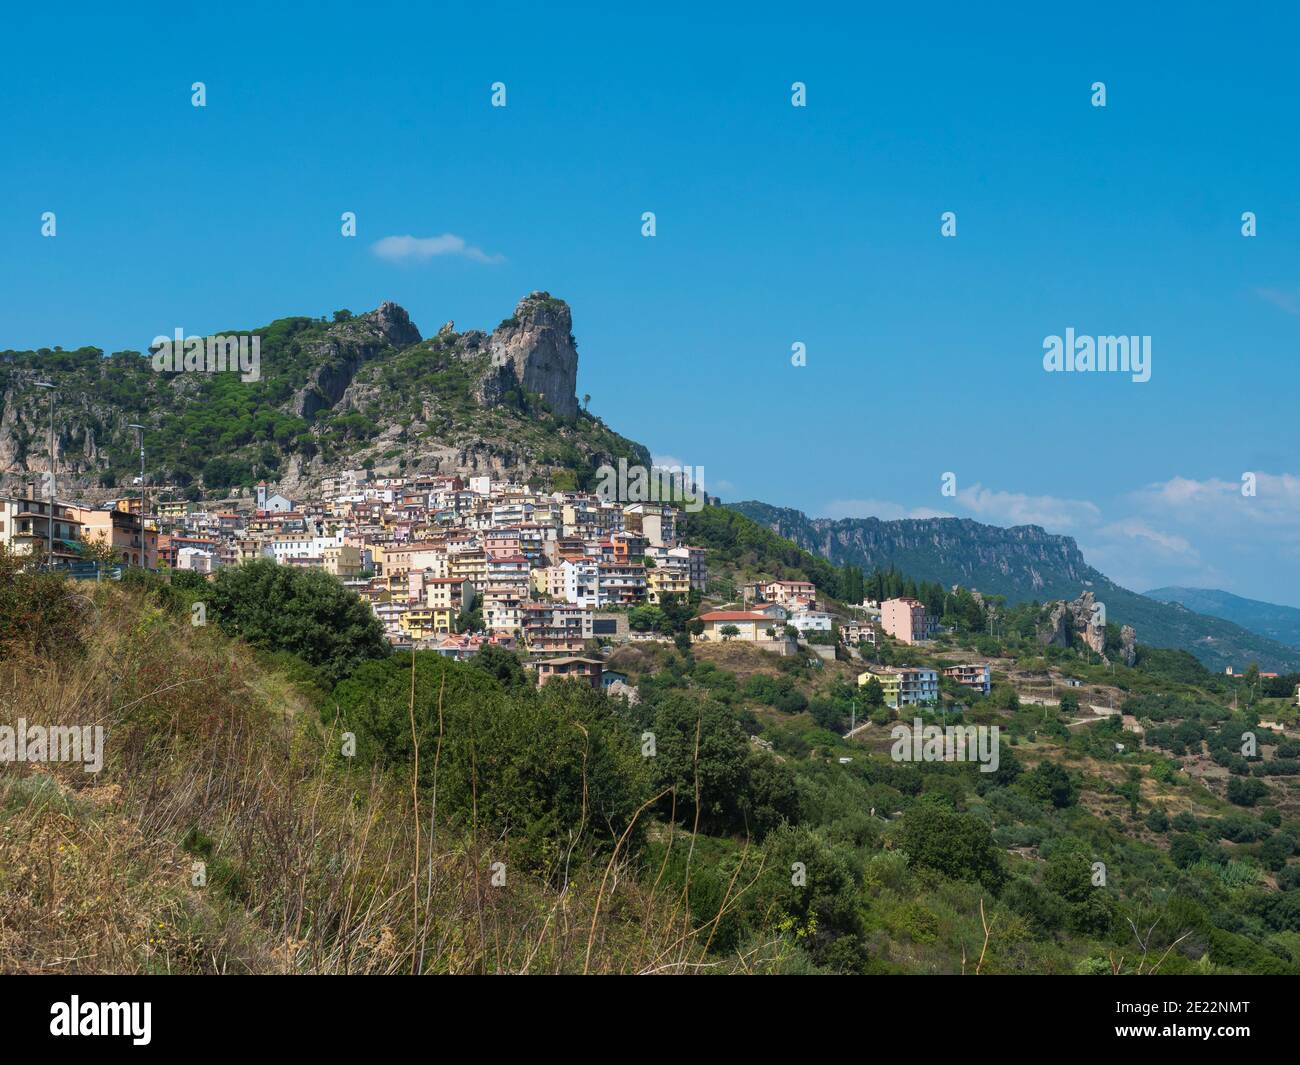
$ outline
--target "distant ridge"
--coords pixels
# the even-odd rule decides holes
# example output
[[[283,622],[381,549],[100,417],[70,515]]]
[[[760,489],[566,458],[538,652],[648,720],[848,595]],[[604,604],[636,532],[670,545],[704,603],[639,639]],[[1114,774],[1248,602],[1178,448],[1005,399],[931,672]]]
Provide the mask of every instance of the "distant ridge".
[[[1231,665],[1240,670],[1255,659],[1262,669],[1280,672],[1300,670],[1300,650],[1226,619],[1141,595],[1119,586],[1088,564],[1073,537],[1051,534],[1034,524],[1005,528],[962,518],[935,518],[884,520],[873,518],[811,518],[799,511],[747,500],[729,506],[807,550],[837,564],[853,564],[867,570],[894,568],[917,580],[936,580],[946,585],[959,584],[992,595],[1005,595],[1010,603],[1074,598],[1087,589],[1106,605],[1109,620],[1134,626],[1141,644],[1187,650],[1214,671]]]
[[[1238,596],[1221,590],[1171,586],[1152,590],[1144,593],[1148,597],[1166,603],[1180,603],[1188,609],[1232,622],[1246,629],[1288,646],[1300,648],[1300,609]]]

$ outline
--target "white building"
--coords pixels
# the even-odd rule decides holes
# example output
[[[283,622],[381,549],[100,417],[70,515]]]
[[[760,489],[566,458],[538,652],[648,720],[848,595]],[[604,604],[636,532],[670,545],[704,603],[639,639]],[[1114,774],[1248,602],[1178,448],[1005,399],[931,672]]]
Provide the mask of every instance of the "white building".
[[[595,609],[599,604],[599,567],[594,559],[585,559],[565,560],[560,567],[563,571],[564,597],[567,602]]]
[[[788,621],[805,637],[813,633],[830,633],[832,629],[832,616],[825,611],[809,610],[802,610],[793,612]]]
[[[183,547],[177,553],[177,569],[190,571],[203,574],[211,573],[217,567],[217,559],[215,553],[204,549],[189,547]]]

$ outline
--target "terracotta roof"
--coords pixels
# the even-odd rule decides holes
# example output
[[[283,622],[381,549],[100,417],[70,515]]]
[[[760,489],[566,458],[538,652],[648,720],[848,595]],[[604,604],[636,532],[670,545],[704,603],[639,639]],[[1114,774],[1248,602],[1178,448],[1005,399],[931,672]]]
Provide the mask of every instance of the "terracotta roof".
[[[769,621],[774,620],[766,615],[745,611],[714,611],[699,615],[698,620],[705,622],[748,621]]]

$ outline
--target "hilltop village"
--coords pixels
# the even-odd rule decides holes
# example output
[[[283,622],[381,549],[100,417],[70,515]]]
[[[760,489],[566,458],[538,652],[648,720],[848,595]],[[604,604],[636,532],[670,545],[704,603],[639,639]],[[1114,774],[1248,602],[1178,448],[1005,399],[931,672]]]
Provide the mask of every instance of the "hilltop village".
[[[32,480],[21,495],[0,499],[0,541],[16,554],[47,555],[80,577],[116,576],[122,565],[212,575],[222,568],[265,557],[283,566],[324,569],[371,606],[394,650],[431,650],[447,657],[466,660],[487,644],[528,656],[541,684],[554,676],[582,676],[602,687],[620,681],[602,668],[602,651],[634,641],[672,643],[676,632],[702,643],[739,641],[785,657],[804,652],[835,660],[835,636],[855,659],[886,635],[906,645],[936,636],[939,620],[913,597],[864,602],[834,614],[811,581],[772,580],[711,592],[704,548],[682,542],[678,532],[679,509],[667,503],[621,502],[602,492],[546,491],[485,476],[380,477],[359,468],[325,480],[317,499],[293,500],[262,482],[249,497],[234,496],[217,504],[162,499],[150,508],[148,493],[126,496],[98,507],[57,501],[51,538],[49,507]],[[879,682],[885,706],[893,708],[939,701],[939,670],[917,666],[874,665],[863,670],[858,683]],[[959,684],[987,695],[990,689],[989,665],[961,664],[943,671]],[[86,561],[85,547],[95,544],[109,567]]]

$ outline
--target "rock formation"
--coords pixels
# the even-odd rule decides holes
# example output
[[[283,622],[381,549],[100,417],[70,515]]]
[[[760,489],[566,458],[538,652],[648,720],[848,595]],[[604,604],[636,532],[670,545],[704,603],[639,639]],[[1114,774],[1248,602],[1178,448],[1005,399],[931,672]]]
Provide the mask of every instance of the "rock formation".
[[[1046,622],[1039,630],[1038,636],[1043,645],[1069,647],[1079,641],[1107,661],[1105,625],[1099,621],[1103,613],[1097,609],[1099,605],[1091,591],[1085,591],[1071,602],[1061,601],[1053,604]],[[1121,631],[1121,655],[1125,664],[1132,666],[1136,660],[1136,633],[1132,626],[1125,625]]]
[[[502,322],[492,334],[490,350],[493,366],[502,369],[510,368],[523,393],[540,395],[553,412],[563,418],[575,418],[578,408],[576,393],[577,355],[569,306],[562,300],[554,299],[547,292],[534,291],[518,303],[513,317]]]
[[[348,388],[360,367],[384,349],[401,349],[420,342],[421,336],[405,309],[394,303],[386,301],[375,310],[335,327],[329,340],[320,346],[315,355],[318,363],[305,384],[294,397],[292,407],[293,413],[310,420],[321,410],[336,405]]]
[[[1121,653],[1124,663],[1131,668],[1136,662],[1136,631],[1132,626],[1126,625],[1121,628]]]

